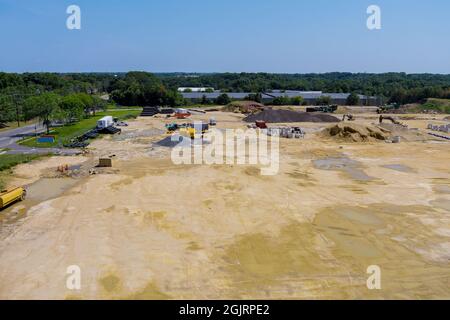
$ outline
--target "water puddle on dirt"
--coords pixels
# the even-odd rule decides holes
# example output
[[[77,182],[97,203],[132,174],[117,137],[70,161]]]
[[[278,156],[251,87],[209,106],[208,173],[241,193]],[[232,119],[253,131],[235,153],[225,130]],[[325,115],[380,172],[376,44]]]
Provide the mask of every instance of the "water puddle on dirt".
[[[332,240],[337,246],[337,248],[355,257],[366,258],[373,258],[381,255],[380,250],[370,241],[364,236],[367,231],[384,227],[384,221],[368,209],[357,207],[336,207],[325,210],[316,216],[314,223],[325,236]]]
[[[400,164],[391,164],[389,165],[384,165],[381,167],[385,168],[401,172],[406,173],[411,173],[415,172],[413,169],[407,166]]]
[[[373,204],[369,206],[348,206],[344,205],[324,208],[318,212],[312,223],[292,223],[282,227],[277,234],[247,234],[237,237],[236,241],[227,246],[222,257],[224,263],[223,267],[230,277],[234,294],[263,290],[276,294],[285,288],[288,279],[292,290],[305,290],[310,280],[318,289],[326,280],[326,289],[335,288],[334,297],[345,297],[350,285],[352,289],[351,297],[370,297],[366,287],[365,271],[369,265],[375,264],[383,266],[385,288],[383,294],[387,299],[404,296],[405,288],[409,289],[408,294],[410,298],[420,294],[426,297],[440,296],[448,294],[448,288],[441,278],[448,273],[448,266],[420,254],[420,252],[430,252],[445,239],[436,235],[433,228],[427,228],[413,215],[426,216],[431,211],[429,206],[407,206],[384,204]],[[426,243],[417,238],[418,232],[427,237]],[[445,258],[446,252],[439,254]],[[411,283],[419,284],[411,288]],[[319,294],[323,295],[324,291],[319,290]],[[402,237],[402,241],[394,240]]]
[[[441,198],[431,201],[430,203],[432,206],[433,207],[442,209],[446,211],[450,212],[450,199],[447,199]]]
[[[53,199],[58,197],[62,195],[63,193],[77,184],[79,180],[68,178],[52,178],[54,179],[47,178],[43,178],[27,187],[27,200],[34,202],[41,202]]]
[[[3,210],[0,211],[0,228],[7,225],[13,225],[26,216],[29,208],[42,202],[60,197],[65,192],[76,185],[80,180],[69,178],[43,178],[26,187],[27,193],[26,199],[22,202],[14,203]]]
[[[434,191],[437,193],[446,194],[450,194],[450,186],[448,185],[437,185],[433,187]]]
[[[340,171],[343,172],[350,177],[355,180],[362,181],[372,181],[376,179],[368,175],[361,169],[361,163],[346,157],[342,156],[343,157],[330,157],[321,159],[313,160],[313,164],[315,168],[322,170]]]

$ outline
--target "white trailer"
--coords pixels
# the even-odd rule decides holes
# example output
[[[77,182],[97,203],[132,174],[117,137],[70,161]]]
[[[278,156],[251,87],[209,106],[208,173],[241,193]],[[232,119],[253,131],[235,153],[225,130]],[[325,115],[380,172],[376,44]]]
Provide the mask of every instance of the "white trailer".
[[[113,117],[111,116],[106,116],[97,121],[97,128],[99,129],[103,129],[112,126],[114,124]]]

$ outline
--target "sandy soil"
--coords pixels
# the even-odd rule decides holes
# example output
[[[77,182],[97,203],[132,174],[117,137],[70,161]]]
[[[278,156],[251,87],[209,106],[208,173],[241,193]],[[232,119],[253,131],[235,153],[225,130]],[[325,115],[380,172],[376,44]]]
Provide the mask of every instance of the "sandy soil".
[[[165,136],[161,133],[168,119],[140,119],[131,123],[121,135],[94,141],[87,157],[53,158],[18,167],[15,177],[34,182],[62,163],[94,163],[98,157],[112,156],[113,169],[97,169],[97,175],[65,178],[57,192],[48,192],[51,182],[35,187],[34,193],[44,193],[20,204],[20,217],[0,226],[0,298],[5,299],[211,299],[242,298],[295,299],[312,298],[373,299],[450,298],[450,143],[431,139],[391,144],[382,142],[350,143],[321,138],[316,132],[330,124],[299,124],[309,132],[304,140],[280,140],[280,172],[274,176],[262,176],[257,165],[174,165],[170,159],[170,150],[152,144]],[[213,115],[217,120],[219,128],[245,128],[241,115],[217,112],[193,117],[206,120]],[[382,269],[382,290],[368,290],[366,269],[376,264]],[[66,288],[67,267],[72,265],[81,267],[81,290],[70,290]],[[425,128],[429,120],[401,120],[412,127]],[[376,121],[376,114],[358,116],[358,124],[368,124]],[[4,216],[19,213],[16,206],[3,211]]]

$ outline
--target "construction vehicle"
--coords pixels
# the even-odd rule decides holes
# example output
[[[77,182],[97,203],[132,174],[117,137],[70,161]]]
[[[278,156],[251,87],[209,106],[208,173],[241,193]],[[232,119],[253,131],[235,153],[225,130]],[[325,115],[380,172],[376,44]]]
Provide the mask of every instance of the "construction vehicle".
[[[266,122],[261,120],[259,120],[255,121],[255,123],[256,127],[262,129],[266,129],[268,128]]]
[[[377,113],[380,114],[387,113],[391,112],[400,108],[400,104],[396,103],[391,103],[393,104],[388,104],[380,107],[377,109]]]
[[[170,134],[174,132],[179,129],[179,125],[175,123],[170,123],[172,124],[166,124],[165,126],[167,130],[167,134]]]
[[[355,117],[351,114],[344,114],[343,117],[342,121],[345,121],[347,119],[349,121],[354,121],[355,119]]]
[[[97,127],[99,130],[107,128],[114,125],[114,120],[112,116],[106,116],[97,121]]]
[[[187,124],[184,126],[180,127],[179,131],[181,135],[186,135],[190,137],[193,139],[195,138],[197,133],[198,133],[197,130],[201,131],[201,135],[203,138],[203,134],[209,130],[209,124],[203,123],[189,123],[191,124]]]
[[[186,109],[182,109],[180,108],[175,110],[175,117],[178,119],[185,119],[191,116],[191,113]]]
[[[394,124],[398,125],[402,125],[402,124],[392,117],[390,116],[386,116],[380,115],[379,119],[379,123],[382,124],[383,122],[383,120],[388,120],[392,122]]]
[[[25,199],[26,195],[26,191],[25,189],[21,187],[17,187],[9,190],[4,190],[0,192],[0,209],[2,209],[11,204],[17,201],[22,201]]]
[[[408,125],[402,123],[398,121],[392,117],[390,116],[386,116],[380,115],[379,119],[379,123],[382,124],[384,120],[388,120],[392,122],[393,124],[404,127],[404,128],[408,128]]]
[[[336,110],[337,112],[338,106],[336,105],[331,105],[327,106],[308,107],[305,112],[319,112],[330,113],[334,113]]]
[[[191,139],[195,139],[196,132],[195,128],[191,127],[183,127],[182,129],[181,127],[179,131],[181,135],[190,137]]]

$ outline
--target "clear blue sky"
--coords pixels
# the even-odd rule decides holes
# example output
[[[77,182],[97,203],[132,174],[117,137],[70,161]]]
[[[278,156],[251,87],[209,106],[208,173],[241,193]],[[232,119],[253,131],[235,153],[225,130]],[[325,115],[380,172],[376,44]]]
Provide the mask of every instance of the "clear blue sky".
[[[70,72],[143,70],[157,72],[271,72],[294,73],[343,71],[356,72],[376,72],[399,71],[411,73],[450,73],[450,1],[446,0],[256,0],[127,0],[0,0],[0,71],[15,72],[38,71]],[[382,31],[369,31],[366,27],[366,9],[371,4],[378,4],[382,10]],[[66,28],[66,8],[71,4],[80,5],[82,13],[82,30],[71,31]]]

